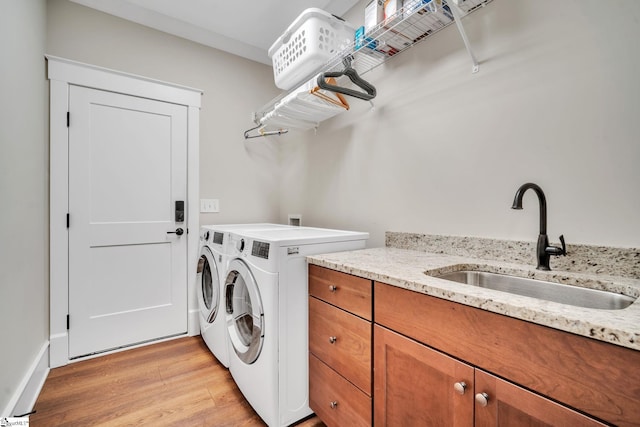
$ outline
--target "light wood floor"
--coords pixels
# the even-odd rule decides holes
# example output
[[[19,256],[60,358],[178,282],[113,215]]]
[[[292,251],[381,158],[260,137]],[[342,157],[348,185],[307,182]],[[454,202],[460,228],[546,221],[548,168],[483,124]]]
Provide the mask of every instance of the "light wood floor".
[[[265,425],[243,397],[235,385],[230,374],[211,354],[201,338],[197,336],[177,339],[87,360],[51,370],[35,406],[36,413],[30,416],[31,427],[50,426],[190,426],[214,427],[221,426],[261,426]],[[316,416],[299,423],[298,427],[325,427]]]

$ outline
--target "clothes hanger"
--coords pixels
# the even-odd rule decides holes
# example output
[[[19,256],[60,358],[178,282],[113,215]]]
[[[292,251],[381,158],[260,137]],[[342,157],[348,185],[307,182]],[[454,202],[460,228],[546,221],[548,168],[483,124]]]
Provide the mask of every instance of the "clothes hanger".
[[[319,88],[342,94],[348,95],[354,97],[365,100],[372,100],[376,95],[376,91],[375,87],[361,78],[355,69],[351,67],[352,56],[348,54],[343,60],[344,70],[336,72],[325,72],[318,75],[317,84]],[[346,76],[357,86],[364,90],[364,92],[360,92],[356,90],[327,83],[328,82],[324,79],[340,77],[342,76]]]
[[[344,97],[339,93],[335,93],[337,100],[334,98],[320,91],[322,89],[318,86],[317,86],[310,90],[311,94],[320,98],[335,105],[345,108],[347,110],[349,110],[350,106]],[[329,84],[335,85],[337,83],[334,77],[330,77],[325,80]]]
[[[263,137],[274,135],[281,135],[287,133],[288,133],[288,129],[281,129],[274,131],[264,131],[264,127],[261,123],[257,126],[252,128],[245,131],[244,134],[244,138],[247,139]],[[259,131],[259,135],[249,135],[250,132],[255,130],[259,128],[261,128]]]

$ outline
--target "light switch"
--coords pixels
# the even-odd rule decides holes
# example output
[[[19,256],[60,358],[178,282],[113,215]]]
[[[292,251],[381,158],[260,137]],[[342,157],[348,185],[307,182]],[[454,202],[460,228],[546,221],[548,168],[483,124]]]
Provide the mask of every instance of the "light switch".
[[[200,208],[201,213],[216,213],[220,211],[219,200],[220,199],[201,199],[201,210]]]

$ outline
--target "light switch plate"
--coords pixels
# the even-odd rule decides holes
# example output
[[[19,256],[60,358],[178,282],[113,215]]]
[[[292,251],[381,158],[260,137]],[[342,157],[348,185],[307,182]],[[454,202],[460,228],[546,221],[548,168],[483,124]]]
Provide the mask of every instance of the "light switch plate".
[[[200,212],[203,213],[216,213],[220,211],[219,200],[220,199],[202,199],[200,201],[201,203],[201,207]]]

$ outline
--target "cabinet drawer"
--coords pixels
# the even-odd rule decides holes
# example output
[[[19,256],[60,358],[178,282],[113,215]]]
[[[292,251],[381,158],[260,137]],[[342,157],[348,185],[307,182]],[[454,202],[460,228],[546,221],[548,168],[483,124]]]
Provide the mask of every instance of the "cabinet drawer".
[[[371,320],[372,310],[372,282],[366,279],[314,265],[309,265],[309,293],[316,297],[366,319]]]
[[[309,297],[309,351],[369,395],[371,394],[371,323],[365,320],[313,297]]]
[[[309,356],[309,393],[310,407],[328,427],[347,426],[351,427],[362,426],[371,426],[371,398],[342,377],[313,355]]]

